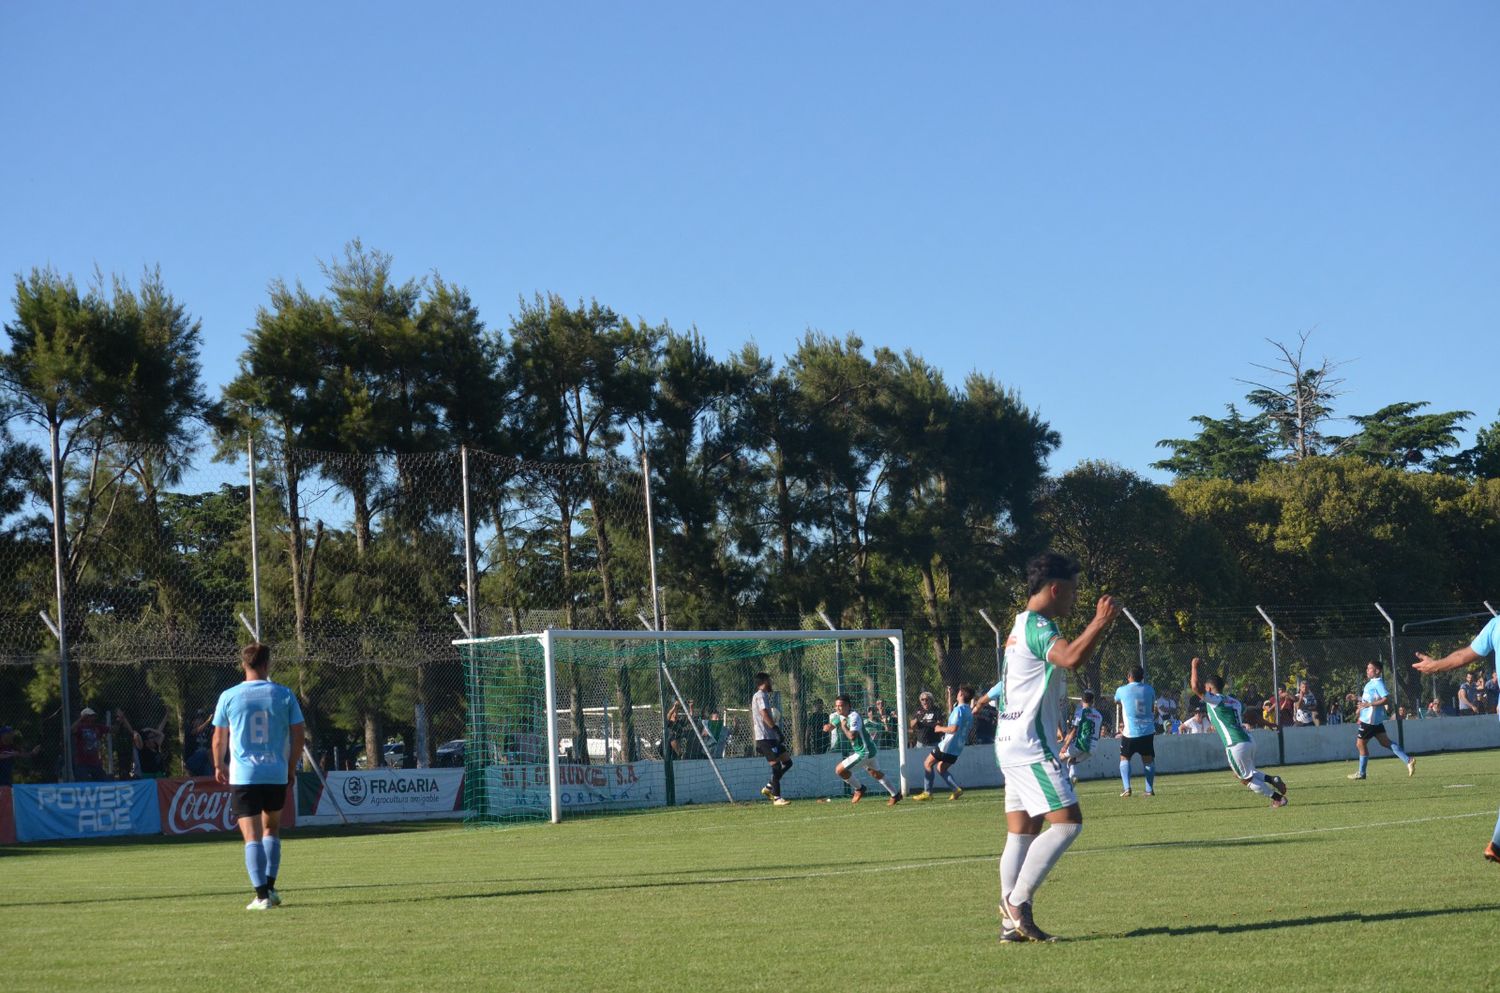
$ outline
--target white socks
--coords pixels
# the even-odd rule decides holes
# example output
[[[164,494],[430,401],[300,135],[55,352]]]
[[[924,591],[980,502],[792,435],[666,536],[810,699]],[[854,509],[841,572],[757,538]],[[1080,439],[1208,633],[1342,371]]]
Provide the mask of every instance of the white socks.
[[[1008,833],[999,865],[1002,901],[1007,901],[1015,886],[1029,849],[1038,836],[1036,835]]]
[[[1263,773],[1256,771],[1245,785],[1253,791],[1265,797],[1269,798],[1274,796],[1275,791],[1265,780]]]
[[[1076,839],[1082,829],[1082,824],[1053,823],[1030,845],[1015,884],[1006,900],[1014,907],[1030,902],[1036,889],[1040,886],[1061,856]]]

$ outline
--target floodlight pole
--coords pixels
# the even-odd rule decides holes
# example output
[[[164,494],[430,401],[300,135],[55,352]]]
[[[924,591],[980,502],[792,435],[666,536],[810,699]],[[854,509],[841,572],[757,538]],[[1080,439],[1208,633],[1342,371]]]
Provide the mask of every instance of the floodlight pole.
[[[1278,691],[1279,677],[1278,657],[1276,636],[1277,632],[1275,623],[1261,605],[1257,605],[1255,609],[1266,622],[1270,629],[1271,639],[1271,658],[1273,670],[1272,699],[1273,712],[1275,716],[1279,758],[1278,764],[1285,765],[1285,750],[1284,733],[1280,719],[1280,711]]]
[[[1131,613],[1128,609],[1122,606],[1121,612],[1137,630],[1138,634],[1138,652],[1139,662],[1144,674],[1146,671],[1146,654],[1143,627]]]
[[[977,612],[994,633],[997,682],[1003,679],[1003,636],[1001,628],[991,619],[985,609],[981,608]]]
[[[844,694],[844,667],[840,640],[835,642],[836,693],[840,695]],[[815,612],[829,630],[837,630],[837,628],[824,611],[820,609]]]
[[[54,423],[49,426],[51,466],[55,587],[57,610],[56,627],[52,629],[58,643],[62,718],[61,729],[63,768],[65,776],[70,780],[73,775],[73,759],[71,733],[71,711],[68,640],[64,590],[63,547],[65,532],[62,515],[63,502],[62,477],[62,464],[58,425]]]
[[[1392,713],[1396,715],[1396,720],[1398,732],[1398,742],[1404,748],[1404,722],[1399,713],[1399,692],[1400,674],[1396,657],[1396,629],[1394,621],[1391,616],[1380,603],[1376,602],[1374,606],[1381,615],[1388,622],[1390,654],[1392,665],[1392,689],[1396,706],[1392,708]]]

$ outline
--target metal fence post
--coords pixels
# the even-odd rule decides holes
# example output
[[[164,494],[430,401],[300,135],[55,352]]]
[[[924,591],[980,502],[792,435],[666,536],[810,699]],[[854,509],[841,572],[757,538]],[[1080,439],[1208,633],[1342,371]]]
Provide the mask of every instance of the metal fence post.
[[[1143,626],[1138,622],[1127,608],[1122,607],[1121,612],[1137,630],[1138,634],[1138,651],[1139,663],[1144,673],[1147,671],[1144,632]]]
[[[65,533],[62,511],[64,503],[62,485],[62,470],[58,424],[50,425],[51,472],[55,584],[57,611],[56,626],[53,631],[58,642],[62,717],[61,729],[64,782],[72,779],[73,760],[71,734],[72,706],[70,690],[69,659],[64,587],[63,548]]]
[[[258,544],[257,487],[257,469],[252,426],[252,431],[247,437],[247,468],[249,499],[249,514],[254,628],[257,640],[262,629],[261,596],[258,562]]]
[[[1380,603],[1376,602],[1374,606],[1381,615],[1388,622],[1389,633],[1390,656],[1392,664],[1392,689],[1395,705],[1392,709],[1392,713],[1396,715],[1396,720],[1398,732],[1398,741],[1404,750],[1404,722],[1399,713],[1399,692],[1400,674],[1396,657],[1396,629],[1394,621],[1391,616]]]
[[[995,634],[996,672],[997,682],[1003,679],[1003,637],[1001,629],[990,617],[985,609],[981,608],[978,612],[982,618]]]
[[[1272,704],[1275,717],[1278,742],[1279,764],[1285,764],[1285,750],[1284,731],[1280,720],[1279,691],[1279,674],[1277,644],[1277,630],[1274,622],[1261,605],[1257,605],[1255,609],[1266,622],[1270,629],[1272,671]]]

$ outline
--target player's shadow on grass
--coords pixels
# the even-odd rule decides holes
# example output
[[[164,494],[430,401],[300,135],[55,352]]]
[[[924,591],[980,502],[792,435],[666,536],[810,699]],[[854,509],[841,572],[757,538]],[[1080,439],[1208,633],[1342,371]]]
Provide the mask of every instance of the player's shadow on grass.
[[[1210,923],[1176,927],[1141,928],[1117,934],[1094,935],[1082,940],[1098,940],[1108,938],[1133,938],[1157,936],[1179,937],[1206,934],[1228,935],[1326,924],[1377,923],[1476,913],[1489,913],[1500,909],[1500,904],[1491,904],[1446,908],[1396,910],[1373,913],[1349,912],[1233,924],[1216,924]]]

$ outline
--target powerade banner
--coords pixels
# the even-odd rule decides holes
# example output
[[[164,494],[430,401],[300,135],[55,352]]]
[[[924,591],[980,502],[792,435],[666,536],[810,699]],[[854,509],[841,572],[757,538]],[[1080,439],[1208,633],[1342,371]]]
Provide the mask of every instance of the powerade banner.
[[[22,785],[12,787],[16,832],[21,842],[160,833],[161,823],[157,802],[157,782],[151,781]]]
[[[304,812],[317,816],[337,816],[341,808],[344,816],[376,819],[387,814],[449,814],[461,808],[463,769],[455,768],[358,771],[328,773],[328,790],[321,791],[310,811],[304,806]]]
[[[14,844],[17,840],[13,813],[11,787],[0,787],[0,844]]]
[[[565,808],[609,807],[614,808],[653,806],[665,803],[665,777],[663,764],[654,762],[616,765],[580,765],[559,763],[560,801]],[[548,765],[502,764],[486,768],[489,814],[494,815],[514,811],[549,811]]]
[[[161,829],[164,834],[175,835],[202,832],[237,831],[238,825],[231,809],[232,786],[218,784],[214,778],[163,778],[155,781]],[[286,805],[282,809],[281,823],[284,828],[295,826],[295,804],[289,789]]]

